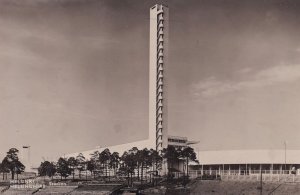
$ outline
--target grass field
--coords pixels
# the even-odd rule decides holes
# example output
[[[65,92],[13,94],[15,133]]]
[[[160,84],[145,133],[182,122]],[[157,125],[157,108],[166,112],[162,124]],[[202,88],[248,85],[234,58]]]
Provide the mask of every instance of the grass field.
[[[254,181],[243,181],[231,180],[227,181],[213,180],[197,180],[190,183],[187,188],[179,187],[175,188],[175,185],[170,185],[166,187],[165,185],[152,188],[152,190],[145,190],[145,194],[150,195],[161,195],[165,194],[176,195],[189,195],[187,194],[196,195],[251,195],[260,194],[260,182]],[[101,184],[93,185],[86,186],[77,188],[77,185],[69,186],[47,186],[36,193],[36,195],[48,195],[52,194],[61,195],[65,194],[74,195],[100,195],[109,194],[116,187],[110,184],[106,185]],[[268,182],[264,182],[263,187],[262,194],[266,195],[272,192],[272,195],[294,195],[300,194],[300,183],[288,183]],[[34,189],[15,189],[11,188],[0,194],[8,195],[31,194],[36,190]],[[4,187],[5,186],[0,186],[0,192]],[[167,190],[158,190],[162,188]],[[178,188],[184,188],[182,189],[176,189]]]
[[[190,191],[192,195],[251,195],[260,194],[260,183],[251,181],[247,182],[248,181],[200,181],[200,180],[191,185]],[[263,194],[270,194],[276,187],[276,190],[272,193],[275,195],[296,195],[300,194],[300,183],[275,183],[267,182],[263,184]]]

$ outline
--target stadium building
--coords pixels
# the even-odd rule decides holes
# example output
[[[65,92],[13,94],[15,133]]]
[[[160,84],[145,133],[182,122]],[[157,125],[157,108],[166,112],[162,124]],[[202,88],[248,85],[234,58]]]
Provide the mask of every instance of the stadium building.
[[[101,151],[107,148],[113,152],[119,152],[120,155],[133,147],[141,148],[155,148],[159,153],[169,145],[177,147],[186,147],[197,142],[190,141],[185,137],[172,136],[168,134],[168,84],[168,70],[170,66],[168,62],[169,10],[167,6],[157,4],[150,8],[150,29],[149,52],[149,120],[148,139],[140,141],[124,144],[112,146],[106,146],[92,150],[82,152],[88,159],[94,151]],[[260,174],[281,175],[300,174],[300,150],[286,150],[286,144],[284,149],[241,150],[198,151],[196,151],[200,165],[194,165],[194,168],[191,167],[190,171],[195,173],[196,177],[198,174],[219,175],[256,175]],[[68,155],[71,156],[77,155],[78,153]]]
[[[150,29],[149,52],[149,120],[148,139],[129,143],[111,146],[107,145],[90,150],[82,152],[85,157],[89,158],[91,154],[97,151],[102,151],[107,148],[112,152],[118,152],[121,156],[125,150],[127,151],[134,147],[141,149],[146,148],[154,148],[160,153],[169,145],[177,147],[186,147],[198,142],[193,141],[189,141],[187,137],[172,136],[168,134],[168,84],[168,70],[170,66],[168,63],[169,10],[167,6],[157,4],[150,8]],[[287,148],[279,150],[230,150],[208,151],[196,151],[200,165],[194,165],[194,171],[191,166],[191,171],[197,174],[222,175],[247,175],[263,173],[266,174],[300,174],[300,150],[286,150]],[[74,153],[65,156],[75,156],[79,153]]]
[[[216,174],[223,175],[221,174],[238,175],[247,175],[260,173],[261,171],[265,174],[300,174],[300,159],[299,161],[300,154],[300,150],[288,150],[284,149],[280,150],[271,150],[231,150],[209,151],[199,151],[200,170],[207,174]]]

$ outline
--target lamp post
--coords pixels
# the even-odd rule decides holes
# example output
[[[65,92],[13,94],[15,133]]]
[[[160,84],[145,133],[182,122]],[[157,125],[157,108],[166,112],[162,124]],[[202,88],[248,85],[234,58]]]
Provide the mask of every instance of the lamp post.
[[[284,141],[285,153],[285,171],[286,169],[286,144],[287,146],[286,141]]]
[[[29,145],[25,145],[23,146],[22,147],[23,152],[22,157],[25,162],[26,170],[26,171],[30,172],[31,170],[31,166],[30,151],[30,147]],[[27,151],[27,155],[25,154],[25,150]]]

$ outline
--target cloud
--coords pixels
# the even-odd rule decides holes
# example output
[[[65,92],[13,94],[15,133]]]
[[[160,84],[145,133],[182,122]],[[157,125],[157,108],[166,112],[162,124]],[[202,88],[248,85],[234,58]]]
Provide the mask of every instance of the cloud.
[[[233,80],[221,80],[214,77],[210,77],[197,83],[192,86],[193,94],[197,97],[205,98],[214,97],[222,94],[245,89],[261,87],[273,85],[281,83],[297,81],[300,77],[300,65],[279,65],[281,66],[276,66],[261,70],[251,75],[246,73],[252,72],[248,68],[247,71],[237,71],[237,74],[241,74],[245,75],[244,79],[237,80],[231,79]]]

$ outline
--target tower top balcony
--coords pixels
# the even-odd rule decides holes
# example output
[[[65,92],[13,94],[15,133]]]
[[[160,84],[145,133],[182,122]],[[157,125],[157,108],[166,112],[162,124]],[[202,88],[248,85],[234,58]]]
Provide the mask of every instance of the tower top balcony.
[[[156,12],[159,14],[164,12],[163,9],[160,9]]]

